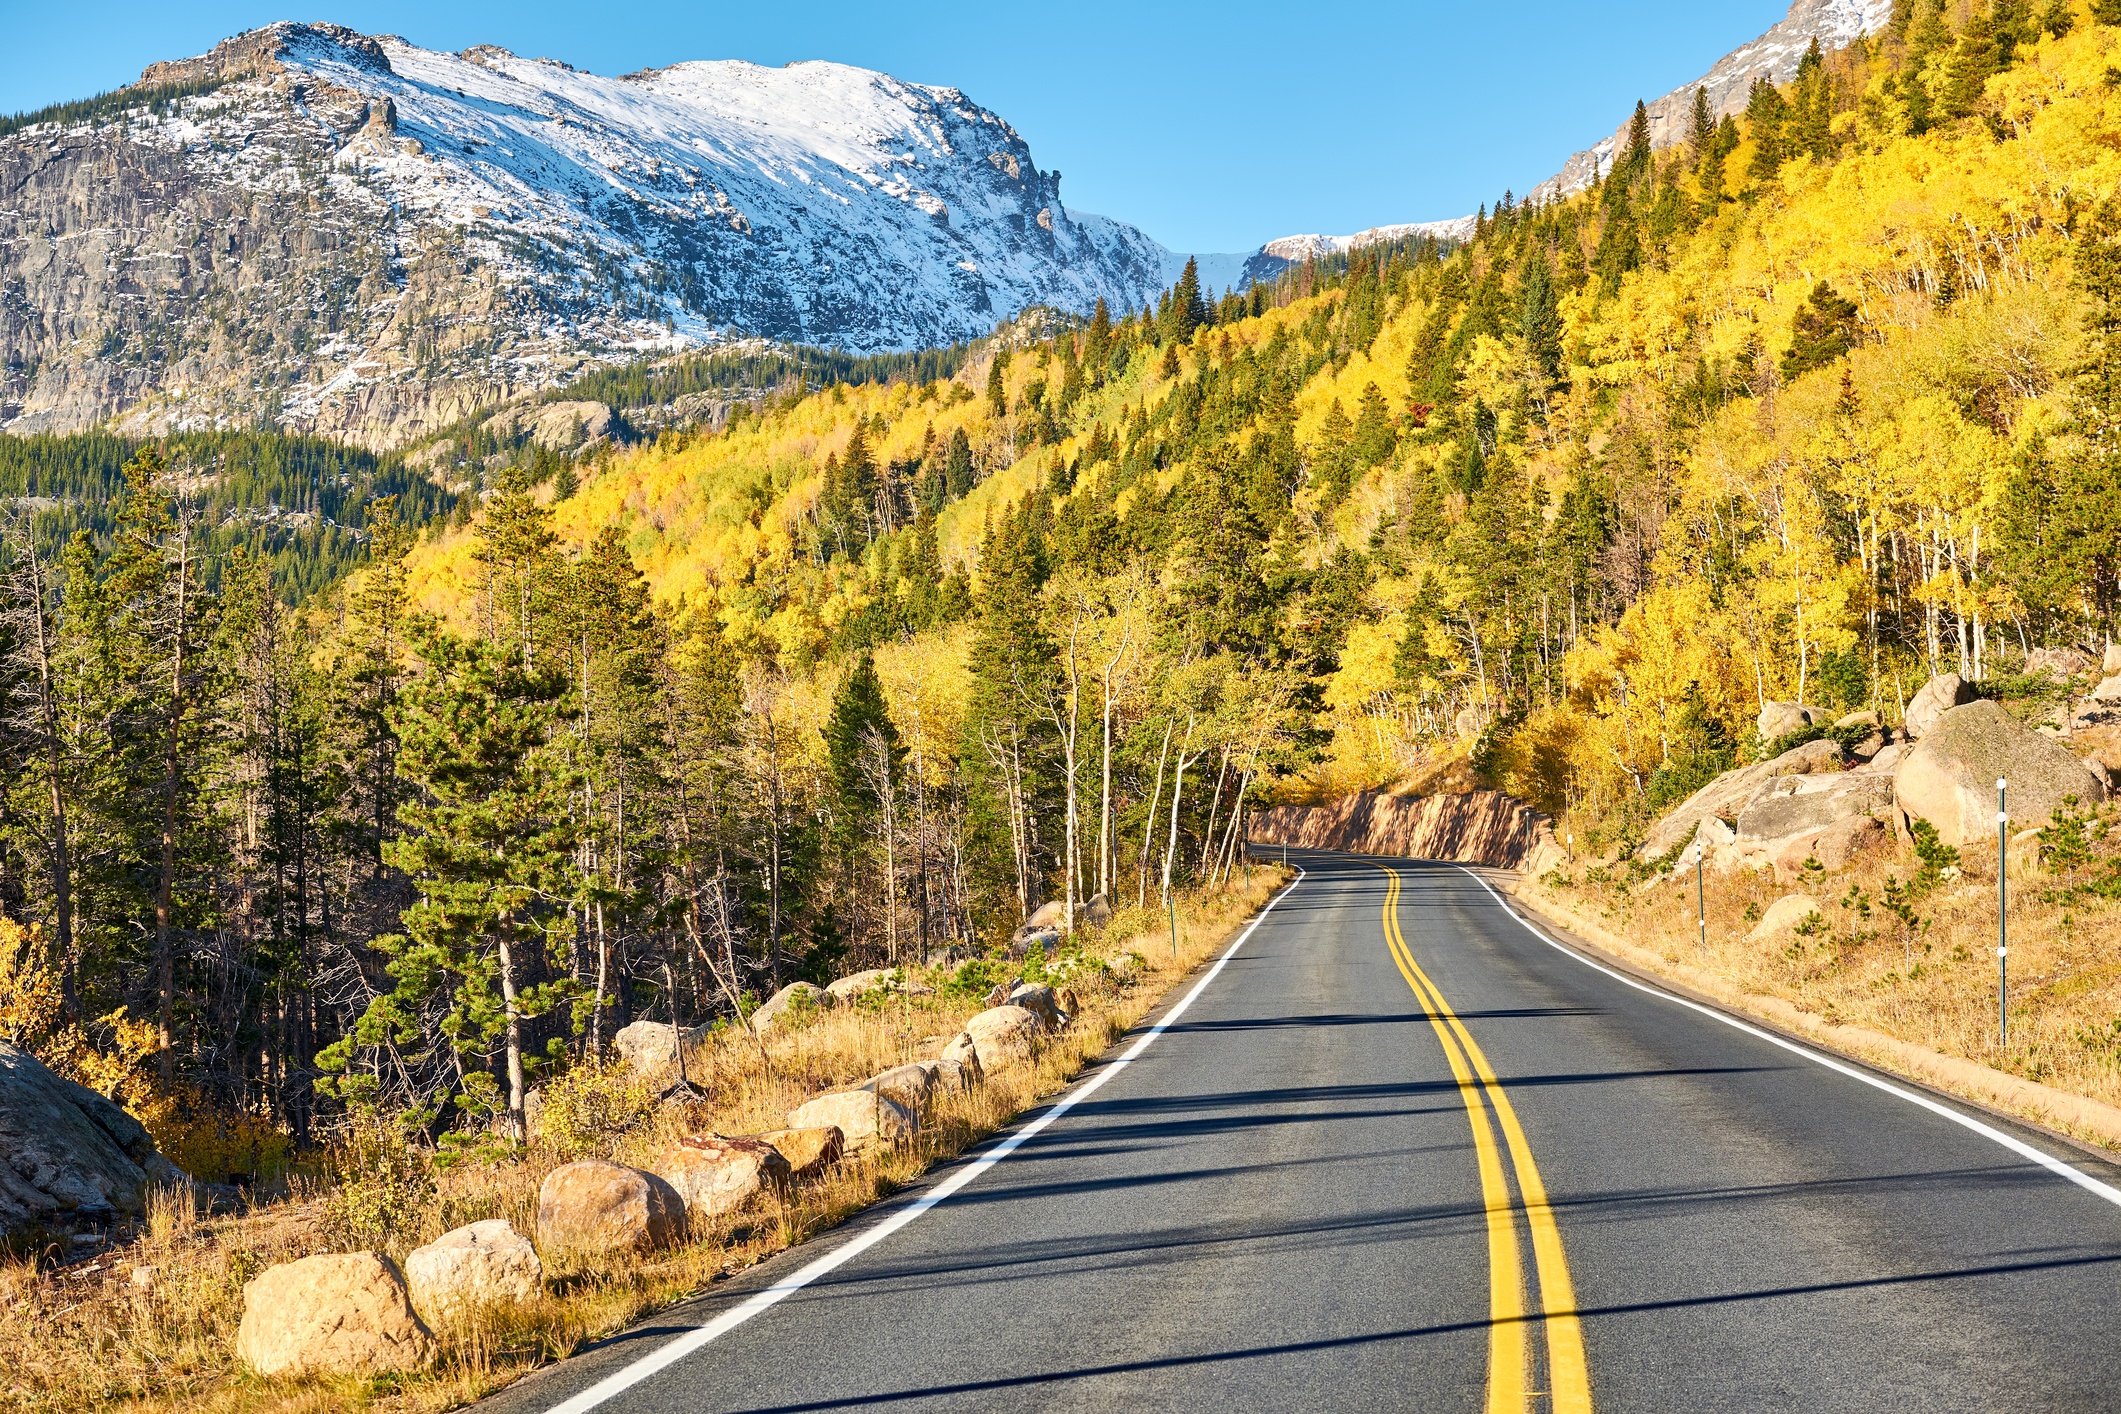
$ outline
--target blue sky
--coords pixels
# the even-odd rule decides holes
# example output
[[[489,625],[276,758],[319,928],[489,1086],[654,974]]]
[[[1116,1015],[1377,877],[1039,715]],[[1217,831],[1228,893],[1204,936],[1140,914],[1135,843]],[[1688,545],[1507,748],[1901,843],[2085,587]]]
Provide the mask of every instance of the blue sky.
[[[306,15],[273,0],[114,0],[79,8],[43,0],[0,0],[0,113],[30,109],[129,83],[148,62],[202,53],[223,37],[279,19],[323,19],[449,51],[484,42],[610,74],[697,58],[739,58],[765,64],[820,58],[884,70],[911,81],[955,86],[1012,122],[1044,168],[1061,170],[1066,205],[1131,221],[1176,250],[1242,250],[1293,232],[1345,233],[1375,224],[1459,216],[1510,188],[1522,192],[1623,119],[1637,97],[1654,97],[1703,72],[1717,57],[1781,19],[1787,0],[1649,0],[1591,5],[1522,0],[1514,4],[1160,5],[1091,0],[1044,6],[839,3],[713,5],[652,0],[618,6],[533,0],[344,0]]]

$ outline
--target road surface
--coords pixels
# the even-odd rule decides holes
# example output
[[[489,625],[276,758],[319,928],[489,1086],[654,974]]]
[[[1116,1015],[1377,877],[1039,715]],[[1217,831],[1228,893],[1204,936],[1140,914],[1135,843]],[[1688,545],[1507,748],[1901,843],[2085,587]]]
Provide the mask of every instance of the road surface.
[[[1473,874],[1449,865],[1291,851],[1308,872],[1201,983],[1168,1028],[1131,1037],[1052,1109],[860,1219],[488,1401],[492,1414],[698,1414],[702,1411],[1011,1410],[1969,1411],[2121,1409],[2121,1209],[2114,1170],[2044,1137],[1744,1028],[1596,967],[1527,926]]]

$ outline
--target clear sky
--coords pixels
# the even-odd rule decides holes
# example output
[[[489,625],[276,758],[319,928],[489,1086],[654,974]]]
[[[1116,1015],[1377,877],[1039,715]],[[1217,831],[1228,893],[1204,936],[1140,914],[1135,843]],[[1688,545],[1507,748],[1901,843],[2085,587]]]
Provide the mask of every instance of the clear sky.
[[[280,19],[322,19],[448,51],[484,42],[610,75],[689,59],[736,58],[771,65],[817,58],[881,69],[911,81],[957,87],[1016,126],[1042,168],[1062,171],[1065,204],[1132,222],[1175,250],[1237,251],[1277,236],[1464,215],[1508,188],[1523,192],[1624,119],[1635,101],[1673,89],[1783,17],[1787,0],[1460,3],[1163,5],[1123,0],[1065,0],[1061,4],[803,3],[554,3],[538,0],[339,0],[323,13],[299,14],[280,0],[108,0],[82,5],[0,0],[0,112],[20,111],[121,86],[152,61],[200,54],[224,37]]]

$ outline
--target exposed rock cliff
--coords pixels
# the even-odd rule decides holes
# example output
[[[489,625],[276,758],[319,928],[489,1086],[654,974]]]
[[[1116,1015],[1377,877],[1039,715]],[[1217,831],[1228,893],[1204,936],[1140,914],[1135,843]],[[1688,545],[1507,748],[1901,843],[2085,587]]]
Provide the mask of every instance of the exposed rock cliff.
[[[1278,806],[1257,813],[1249,822],[1248,838],[1255,843],[1341,850],[1355,853],[1435,859],[1542,873],[1566,857],[1554,840],[1550,818],[1515,798],[1489,789],[1454,795],[1398,796],[1368,790],[1317,806]]]

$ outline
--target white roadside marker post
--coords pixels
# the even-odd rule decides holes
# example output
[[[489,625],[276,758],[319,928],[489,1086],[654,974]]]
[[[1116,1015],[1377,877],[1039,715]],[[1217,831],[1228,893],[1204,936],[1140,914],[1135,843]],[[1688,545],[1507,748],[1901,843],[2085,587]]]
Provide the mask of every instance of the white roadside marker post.
[[[1699,947],[1701,952],[1705,954],[1707,945],[1706,934],[1705,899],[1705,888],[1703,876],[1705,847],[1704,843],[1697,838],[1694,847],[1695,860],[1697,868],[1697,916],[1699,924]]]
[[[1998,941],[1997,949],[1999,985],[1999,1051],[2007,1046],[2007,825],[2008,819],[2006,805],[2007,779],[2000,777],[1997,781],[1998,801],[1997,815],[1998,847]]]

